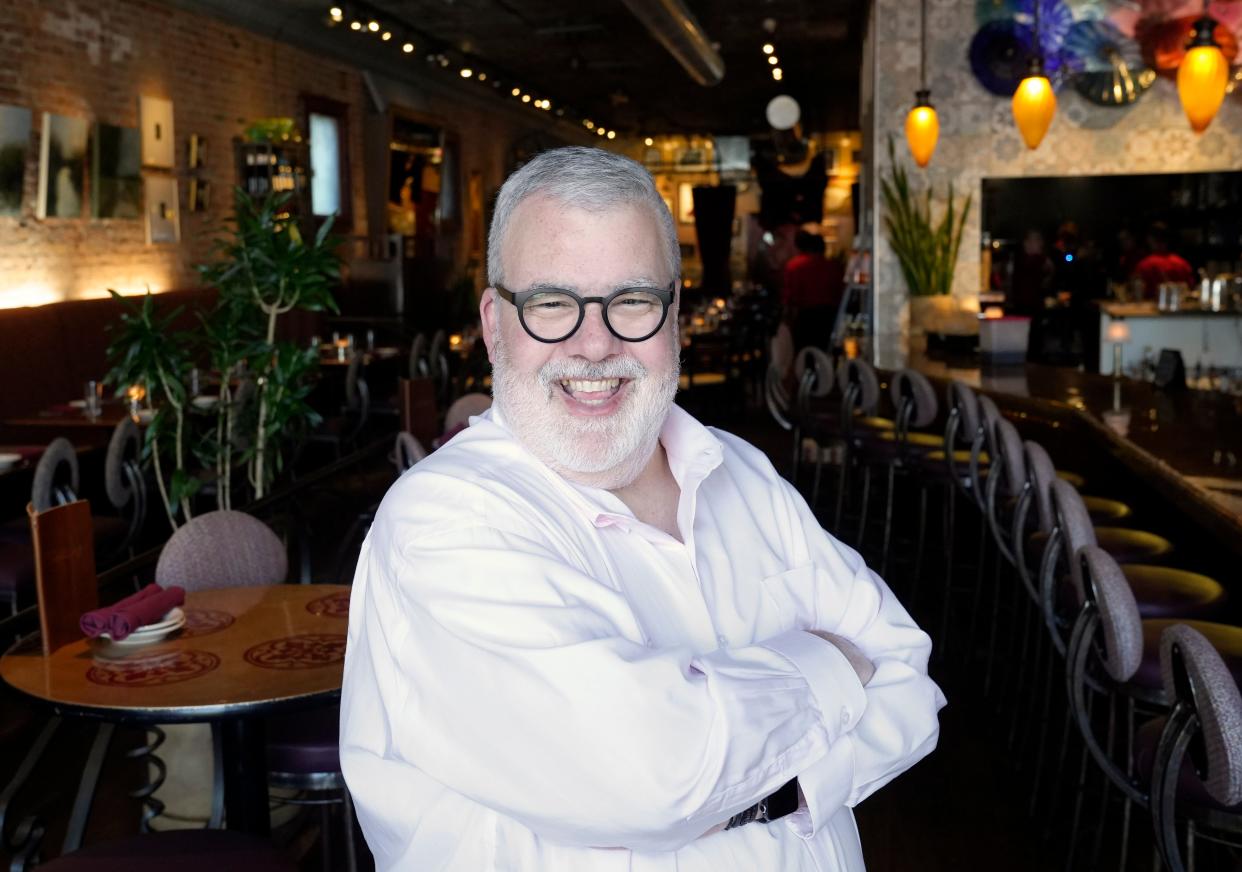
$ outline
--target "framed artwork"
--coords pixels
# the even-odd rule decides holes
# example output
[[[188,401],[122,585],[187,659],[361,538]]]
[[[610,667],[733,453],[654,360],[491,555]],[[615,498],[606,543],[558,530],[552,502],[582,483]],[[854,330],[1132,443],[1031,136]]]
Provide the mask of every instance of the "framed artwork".
[[[173,103],[159,97],[139,97],[139,112],[141,135],[142,166],[169,169],[173,169],[175,162],[175,142],[173,130]]]
[[[693,223],[694,219],[693,188],[692,184],[688,182],[680,182],[678,186],[678,212],[677,210],[678,221],[683,224],[688,224]]]
[[[36,215],[40,218],[82,218],[89,122],[85,119],[44,113],[43,120]]]
[[[207,142],[205,138],[198,134],[191,134],[188,139],[187,146],[187,167],[191,170],[200,169],[206,167]]]
[[[91,216],[96,218],[140,219],[143,210],[140,141],[138,130],[99,123],[95,125],[92,141],[91,184]]]
[[[210,181],[191,176],[187,183],[187,207],[190,212],[204,212],[210,207]]]
[[[146,240],[148,244],[165,244],[179,242],[180,236],[179,210],[177,181],[174,177],[149,175],[144,179]]]
[[[21,107],[0,105],[0,216],[19,216],[21,212],[26,161],[29,149],[32,121],[31,110]]]

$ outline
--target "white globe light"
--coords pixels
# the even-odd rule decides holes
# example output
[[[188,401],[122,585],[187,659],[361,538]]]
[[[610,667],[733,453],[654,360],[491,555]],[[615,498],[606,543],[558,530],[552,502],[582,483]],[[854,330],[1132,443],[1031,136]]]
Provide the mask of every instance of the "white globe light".
[[[777,130],[787,130],[793,128],[800,119],[800,106],[795,99],[787,95],[779,95],[769,102],[766,109],[766,117],[770,125]]]

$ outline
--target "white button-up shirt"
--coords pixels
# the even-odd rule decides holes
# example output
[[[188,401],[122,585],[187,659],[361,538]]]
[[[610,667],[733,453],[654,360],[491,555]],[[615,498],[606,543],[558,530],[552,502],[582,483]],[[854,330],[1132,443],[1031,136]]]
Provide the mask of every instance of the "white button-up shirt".
[[[526,870],[530,872],[862,870],[862,855],[850,808],[935,748],[943,696],[926,672],[930,643],[883,582],[848,548],[830,536],[761,452],[730,434],[706,428],[674,406],[660,436],[681,491],[677,519],[684,543],[641,521],[612,493],[569,483],[523,448],[494,409],[403,476],[386,496],[362,549],[353,588],[341,710],[341,762],[365,834],[380,870]],[[796,776],[807,801],[802,810],[769,824],[755,823],[699,837]],[[865,689],[843,654],[807,627],[850,638],[877,667]]]

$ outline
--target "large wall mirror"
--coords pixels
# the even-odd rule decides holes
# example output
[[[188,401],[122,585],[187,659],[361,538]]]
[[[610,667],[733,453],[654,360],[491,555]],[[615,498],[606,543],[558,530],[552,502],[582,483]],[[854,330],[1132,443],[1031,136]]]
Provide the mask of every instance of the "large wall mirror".
[[[461,226],[461,193],[459,145],[456,135],[430,119],[395,110],[392,114],[388,156],[387,216],[387,233],[401,238],[403,254],[407,259],[426,260],[453,260]]]

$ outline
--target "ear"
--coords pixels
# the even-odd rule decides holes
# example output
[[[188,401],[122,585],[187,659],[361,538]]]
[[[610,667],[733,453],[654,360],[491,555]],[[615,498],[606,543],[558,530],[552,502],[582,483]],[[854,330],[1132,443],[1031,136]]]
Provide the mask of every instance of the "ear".
[[[497,295],[494,288],[488,287],[484,291],[480,299],[479,309],[482,338],[487,349],[489,361],[494,362],[494,355],[493,340],[495,331],[498,327],[500,314],[497,302]]]

